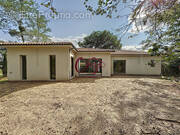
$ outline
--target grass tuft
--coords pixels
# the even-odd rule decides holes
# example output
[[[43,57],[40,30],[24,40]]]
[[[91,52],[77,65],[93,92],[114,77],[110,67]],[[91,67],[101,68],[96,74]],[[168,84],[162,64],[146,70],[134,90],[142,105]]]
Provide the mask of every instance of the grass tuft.
[[[0,78],[4,76],[3,75],[1,68],[0,71]]]
[[[5,82],[7,81],[7,77],[3,77],[3,74],[1,68],[0,70],[0,83]]]

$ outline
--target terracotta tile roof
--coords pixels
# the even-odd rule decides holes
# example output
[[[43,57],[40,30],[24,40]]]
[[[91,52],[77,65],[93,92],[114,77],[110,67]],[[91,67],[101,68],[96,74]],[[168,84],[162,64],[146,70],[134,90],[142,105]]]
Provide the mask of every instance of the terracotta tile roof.
[[[142,51],[138,51],[124,50],[120,50],[118,51],[113,52],[110,54],[115,55],[150,55],[146,52]]]
[[[4,43],[0,43],[0,47],[7,47],[11,46],[9,47],[17,46],[15,47],[19,46],[17,47],[26,46],[56,46],[71,45],[76,51],[81,52],[111,52],[112,55],[149,55],[148,53],[141,51],[136,51],[124,50],[120,50],[116,51],[118,50],[109,49],[105,49],[91,48],[77,48],[72,44],[74,43],[68,42],[28,42],[24,43],[10,42],[2,42]]]
[[[39,45],[43,45],[41,46],[48,45],[54,45],[52,46],[57,45],[74,45],[70,42],[28,42],[24,43],[10,42],[2,42],[1,44],[0,42],[0,46],[30,46],[34,45],[32,46],[36,45],[34,46]]]
[[[80,52],[114,52],[116,50],[109,49],[105,49],[91,48],[78,48],[76,49]]]
[[[0,47],[10,47],[17,46],[15,47],[19,46],[17,47],[26,46],[28,47],[29,46],[57,46],[70,45],[77,51],[76,47],[72,44],[74,43],[68,42],[27,42],[23,43],[13,42],[2,42],[1,44],[0,42]]]

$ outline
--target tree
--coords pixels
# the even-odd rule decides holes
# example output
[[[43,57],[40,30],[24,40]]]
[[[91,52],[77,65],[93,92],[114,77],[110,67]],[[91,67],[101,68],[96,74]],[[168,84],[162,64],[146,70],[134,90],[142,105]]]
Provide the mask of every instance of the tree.
[[[109,18],[115,17],[118,18],[126,18],[127,20],[126,22],[121,24],[119,28],[116,30],[120,33],[120,37],[122,37],[133,27],[137,33],[130,36],[128,37],[132,37],[136,36],[140,29],[144,27],[146,24],[148,28],[155,27],[156,27],[157,23],[155,18],[157,14],[158,13],[162,13],[167,10],[174,6],[174,5],[178,3],[179,5],[179,0],[132,0],[97,0],[97,4],[94,3],[89,0],[84,0],[84,4],[88,11],[92,12],[92,14],[99,15],[104,15]],[[147,21],[148,22],[151,22],[151,26],[147,25]],[[122,11],[126,10],[126,13],[122,12]]]
[[[48,29],[47,26],[48,20],[46,20],[45,16],[41,15],[39,15],[39,11],[36,11],[37,15],[35,19],[36,20],[30,20],[30,24],[28,25],[32,28],[28,30],[28,38],[26,39],[27,41],[36,42],[41,42],[41,41],[45,42],[50,41],[50,36],[46,34],[49,33],[51,31],[49,27]]]
[[[105,30],[106,31],[98,31],[92,32],[89,36],[85,37],[83,42],[80,42],[78,43],[80,47],[89,48],[95,48],[110,49],[121,49],[122,45],[120,42],[121,41],[117,38],[118,37],[114,35],[110,32]]]
[[[0,46],[0,54],[2,58],[0,61],[0,69],[2,69],[3,75],[3,76],[7,76],[7,63],[6,52],[7,52],[5,48],[1,48]],[[3,43],[5,41],[1,41],[0,39],[0,43]]]
[[[34,0],[2,0],[4,1],[0,1],[0,29],[4,31],[4,32],[8,32],[11,36],[15,37],[23,42],[28,41],[45,41],[50,40],[48,34],[49,31],[50,33],[50,29],[46,27],[48,22],[46,19],[43,15],[39,16],[39,12],[38,5]]]
[[[146,40],[142,42],[144,44],[144,48],[145,48],[149,49],[149,53],[153,55],[160,56],[163,58],[163,64],[164,70],[163,70],[165,75],[180,75],[179,67],[180,63],[180,17],[180,6],[179,4],[175,4],[174,6],[167,10],[161,13],[157,13],[155,18],[156,20],[156,27],[153,27],[147,32],[146,33],[148,36]]]
[[[3,59],[2,63],[2,67],[0,68],[2,68],[3,76],[7,76],[7,57],[6,53],[7,53],[6,49],[2,48],[4,49],[0,49],[0,54],[2,54]]]
[[[153,53],[158,55],[163,54],[167,54],[168,51],[172,51],[177,50],[180,44],[180,32],[179,34],[180,28],[180,20],[179,22],[180,16],[180,6],[179,4],[175,4],[173,7],[168,10],[167,10],[162,13],[157,13],[155,18],[154,16],[154,19],[156,19],[156,26],[153,27],[148,31],[146,33],[148,36],[147,40],[146,40],[143,42],[146,48],[151,48],[151,50],[149,50],[155,52]]]

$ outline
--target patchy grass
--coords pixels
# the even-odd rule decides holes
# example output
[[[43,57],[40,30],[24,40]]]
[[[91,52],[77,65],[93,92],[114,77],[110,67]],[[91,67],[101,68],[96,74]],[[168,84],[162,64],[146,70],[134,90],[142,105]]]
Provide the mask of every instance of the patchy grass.
[[[3,75],[1,68],[0,71],[0,78],[4,76]]]
[[[0,83],[8,81],[7,77],[3,77],[1,78],[0,79]]]
[[[7,77],[3,77],[3,74],[1,68],[0,71],[0,83],[7,81]]]
[[[167,135],[171,134],[178,135],[180,131],[180,85],[175,82],[173,82],[156,78],[140,77],[113,77],[111,78],[78,78],[65,82],[5,82],[0,84],[0,133],[5,134],[29,134],[52,135],[74,135],[72,134],[81,135],[131,135],[156,134]]]

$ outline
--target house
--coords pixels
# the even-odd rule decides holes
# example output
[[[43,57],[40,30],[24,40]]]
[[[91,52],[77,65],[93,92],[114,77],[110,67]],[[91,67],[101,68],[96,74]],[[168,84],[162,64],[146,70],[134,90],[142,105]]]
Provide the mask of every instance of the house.
[[[130,74],[131,75],[161,75],[161,61],[160,57],[153,57],[145,52],[131,51],[127,51],[123,50],[119,51],[108,49],[79,48],[77,48],[70,42],[50,42],[48,43],[0,43],[0,46],[7,48],[7,58],[8,66],[7,64],[8,72],[8,79],[13,81],[16,80],[68,80],[72,79],[73,77],[84,76],[98,76],[109,77],[112,75]],[[155,63],[154,65],[151,63]]]

